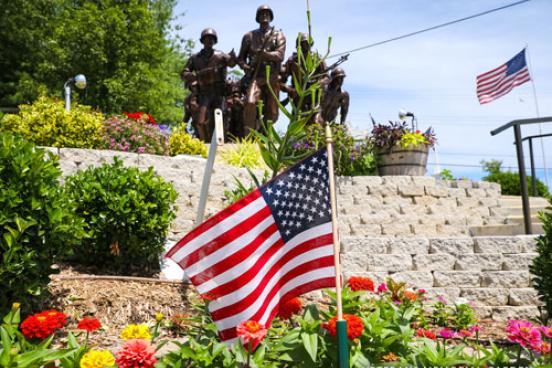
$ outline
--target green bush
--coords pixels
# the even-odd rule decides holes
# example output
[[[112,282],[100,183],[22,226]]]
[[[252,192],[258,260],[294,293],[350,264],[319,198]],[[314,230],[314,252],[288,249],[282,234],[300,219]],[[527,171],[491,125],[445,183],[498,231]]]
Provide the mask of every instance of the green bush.
[[[236,140],[235,144],[224,147],[221,151],[220,155],[224,163],[234,166],[249,168],[255,168],[260,169],[267,168],[261,156],[258,144],[253,136]]]
[[[168,139],[167,134],[156,125],[148,122],[146,113],[143,118],[137,120],[118,116],[112,116],[103,123],[100,148],[129,152],[155,154],[162,155],[166,155],[169,151]]]
[[[173,156],[181,154],[194,155],[199,155],[203,157],[207,157],[207,150],[205,144],[201,141],[193,137],[188,133],[187,133],[184,124],[172,130],[169,140],[170,151],[170,155]]]
[[[538,256],[534,258],[530,270],[533,276],[533,283],[535,288],[538,292],[540,300],[544,303],[545,308],[547,312],[547,318],[549,321],[552,317],[552,207],[549,207],[547,211],[540,214],[540,218],[543,224],[545,234],[538,237],[537,242],[537,250]]]
[[[33,295],[40,295],[49,281],[49,275],[54,272],[51,266],[71,248],[79,236],[83,235],[82,225],[74,215],[74,206],[68,199],[59,183],[61,172],[58,166],[57,157],[38,148],[20,138],[7,133],[0,133],[0,283],[2,291],[0,293],[0,310],[5,311],[12,301],[25,302]]]
[[[103,119],[103,115],[99,112],[95,111],[89,106],[73,103],[70,113],[66,111],[63,102],[46,96],[41,96],[32,105],[19,105],[20,113],[6,115],[0,122],[0,130],[9,131],[20,135],[29,141],[37,145],[42,146],[83,148],[96,148],[100,140],[100,131]]]
[[[508,172],[494,172],[483,178],[483,180],[500,184],[503,195],[514,195],[518,196],[521,195],[520,180],[518,173]],[[536,181],[537,196],[544,197],[551,197],[548,189],[544,183],[538,179]],[[528,176],[526,179],[529,192],[529,195],[532,195],[531,185],[532,177]]]
[[[150,272],[158,270],[160,256],[162,252],[171,220],[175,218],[174,205],[177,194],[170,183],[165,182],[161,177],[155,175],[151,167],[146,171],[124,167],[121,161],[115,157],[114,163],[87,169],[67,178],[66,189],[77,205],[77,214],[83,218],[86,224],[85,228],[90,236],[74,249],[74,260],[82,264],[94,265],[106,272],[128,273],[136,268]]]

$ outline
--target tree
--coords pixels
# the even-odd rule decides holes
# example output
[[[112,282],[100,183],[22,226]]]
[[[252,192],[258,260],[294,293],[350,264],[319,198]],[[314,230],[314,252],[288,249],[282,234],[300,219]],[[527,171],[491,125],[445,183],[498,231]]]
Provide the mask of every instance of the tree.
[[[189,42],[183,45],[170,36],[175,0],[131,0],[127,1],[107,0],[41,0],[30,2],[23,0],[14,0],[9,3],[15,13],[21,5],[24,14],[32,20],[28,25],[18,15],[8,24],[15,34],[22,28],[22,36],[14,36],[3,33],[13,33],[8,30],[1,31],[0,42],[7,38],[13,47],[10,57],[0,61],[0,65],[6,65],[10,78],[1,78],[0,89],[0,104],[12,105],[32,100],[43,90],[56,95],[61,93],[63,84],[67,78],[83,72],[87,77],[89,86],[86,91],[78,96],[80,102],[92,105],[107,113],[121,113],[125,111],[142,111],[150,113],[159,121],[177,121],[181,120],[184,92],[179,75],[191,46]],[[19,44],[31,45],[23,48],[23,53],[18,50]],[[39,16],[45,9],[47,16]]]

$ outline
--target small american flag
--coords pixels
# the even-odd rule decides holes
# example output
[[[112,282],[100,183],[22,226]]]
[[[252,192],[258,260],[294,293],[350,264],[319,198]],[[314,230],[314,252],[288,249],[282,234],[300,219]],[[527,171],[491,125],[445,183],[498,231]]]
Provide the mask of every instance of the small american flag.
[[[480,104],[488,103],[510,92],[513,88],[531,80],[525,57],[525,48],[521,52],[516,55],[506,63],[496,68],[477,77],[477,94]]]
[[[209,310],[218,328],[221,340],[226,341],[236,338],[236,325],[251,319],[268,326],[279,310],[279,305],[289,299],[313,290],[335,286],[335,270],[333,254],[333,242],[327,161],[327,151],[324,149],[310,156],[201,224],[181,239],[166,255],[180,265],[199,293],[210,298]]]

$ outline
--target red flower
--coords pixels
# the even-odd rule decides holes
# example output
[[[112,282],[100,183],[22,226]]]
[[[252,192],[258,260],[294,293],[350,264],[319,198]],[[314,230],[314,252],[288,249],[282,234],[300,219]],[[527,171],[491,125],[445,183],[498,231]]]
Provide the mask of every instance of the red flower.
[[[348,283],[349,287],[354,291],[360,291],[360,290],[373,292],[374,290],[374,283],[370,278],[364,277],[357,277],[353,276],[349,278]]]
[[[155,124],[157,124],[154,118],[149,113],[147,114],[148,120],[151,124],[157,125]]]
[[[303,305],[301,299],[296,297],[296,298],[289,299],[286,301],[280,304],[279,309],[278,316],[282,319],[288,319],[293,315],[298,314],[301,310]]]
[[[347,314],[343,314],[343,319],[347,321],[347,335],[349,340],[353,340],[361,336],[363,332],[364,328],[364,324],[361,318],[354,315]],[[336,328],[337,316],[335,316],[327,323],[323,324],[323,328],[327,329],[331,336],[336,336]]]
[[[65,314],[54,310],[48,310],[28,317],[22,322],[20,327],[23,334],[27,339],[34,339],[32,338],[44,339],[53,334],[55,330],[63,328],[67,323],[67,318]]]
[[[464,329],[462,329],[457,333],[462,337],[468,337],[472,336],[472,332],[468,330]]]
[[[124,112],[124,116],[125,114],[129,119],[133,119],[138,120],[142,117],[143,113],[141,112],[136,112],[132,113]]]
[[[249,352],[253,352],[259,344],[265,337],[267,333],[267,329],[262,325],[255,321],[250,320],[241,323],[236,327],[237,334],[242,340],[243,345]]]
[[[432,331],[421,328],[416,330],[416,335],[419,337],[423,337],[434,340],[436,339],[436,334],[433,332]]]
[[[155,357],[155,350],[148,341],[137,339],[131,339],[126,342],[116,354],[116,362],[119,368],[153,368],[157,360]]]
[[[92,332],[100,328],[101,328],[101,323],[95,318],[85,317],[78,323],[77,328],[88,332]]]

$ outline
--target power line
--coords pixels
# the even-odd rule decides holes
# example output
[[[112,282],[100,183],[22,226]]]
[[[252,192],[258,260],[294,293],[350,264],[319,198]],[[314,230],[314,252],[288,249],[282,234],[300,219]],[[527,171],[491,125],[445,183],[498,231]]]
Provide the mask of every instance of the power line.
[[[428,162],[427,165],[436,166],[441,166],[460,167],[479,168],[483,169],[485,167],[481,165],[460,164],[442,163],[432,163]],[[501,169],[516,170],[517,172],[518,168],[514,166],[513,166],[501,166]],[[540,168],[536,167],[535,170],[544,170],[544,168]],[[528,168],[526,171],[529,172]]]
[[[366,49],[402,39],[426,32],[447,26],[464,21],[485,15],[518,5],[529,1],[531,0],[522,0],[500,7],[496,8],[486,11],[462,18],[451,21],[427,28],[399,36],[360,47],[347,51],[342,52],[329,56],[329,58],[332,58]]]

